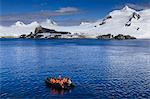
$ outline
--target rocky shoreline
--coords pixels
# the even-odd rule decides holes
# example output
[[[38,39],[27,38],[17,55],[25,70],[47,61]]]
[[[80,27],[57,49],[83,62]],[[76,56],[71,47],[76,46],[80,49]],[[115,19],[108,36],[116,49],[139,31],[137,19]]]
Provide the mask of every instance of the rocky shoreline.
[[[18,37],[15,38],[32,39],[92,39],[89,37],[87,37],[84,35],[76,33],[73,34],[69,32],[59,31],[57,31],[53,29],[48,29],[41,26],[37,26],[39,27],[36,27],[34,33],[32,32],[29,34],[23,34]],[[105,40],[123,40],[136,39],[135,37],[128,35],[119,34],[117,35],[107,34],[105,35],[100,35],[95,37],[94,39]],[[3,38],[9,38],[7,37],[0,37]],[[14,38],[16,37],[12,37]]]
[[[107,40],[110,39],[120,40],[133,39],[137,39],[135,37],[128,35],[119,34],[115,36],[111,34],[106,34],[108,35],[103,35],[97,36],[97,39]]]
[[[56,38],[54,39],[58,38],[56,39],[61,38],[71,38],[73,35],[69,32],[57,31],[53,29],[48,29],[41,26],[40,26],[36,28],[35,29],[34,33],[31,32],[30,34],[24,34],[20,35],[20,38],[32,38],[45,39],[49,39],[54,38],[52,39]]]
[[[69,33],[71,32],[67,32],[57,31],[52,29],[48,29],[41,26],[40,26],[36,28],[33,34],[31,31],[31,33],[27,35],[25,34],[20,35],[19,39],[20,38],[29,38],[44,39],[72,39],[77,38],[75,39],[89,38],[84,36],[85,35],[80,35],[76,33],[74,34]],[[119,34],[115,36],[111,34],[108,34],[104,35],[100,35],[96,37],[96,39],[107,40],[111,40],[109,39],[116,40],[121,40],[132,39],[136,39],[135,37],[128,35]]]

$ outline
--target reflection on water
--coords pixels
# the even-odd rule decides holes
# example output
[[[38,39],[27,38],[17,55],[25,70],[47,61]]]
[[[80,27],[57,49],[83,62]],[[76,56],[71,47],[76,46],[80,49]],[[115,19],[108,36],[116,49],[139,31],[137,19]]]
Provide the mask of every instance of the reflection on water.
[[[71,93],[71,89],[66,90],[62,89],[57,89],[50,87],[50,91],[52,95],[58,95],[56,94],[61,95],[62,95]]]
[[[1,87],[0,94],[1,98],[49,98],[53,99],[60,98],[91,98],[135,98],[133,99],[142,98],[150,98],[150,40],[127,40],[123,41],[107,40],[89,40],[85,39],[69,40],[33,40],[11,39],[0,39],[0,83]],[[62,90],[58,90],[52,89],[46,86],[44,81],[46,77],[53,76],[51,77],[56,77],[59,75],[70,77],[76,87],[73,89],[68,91]]]

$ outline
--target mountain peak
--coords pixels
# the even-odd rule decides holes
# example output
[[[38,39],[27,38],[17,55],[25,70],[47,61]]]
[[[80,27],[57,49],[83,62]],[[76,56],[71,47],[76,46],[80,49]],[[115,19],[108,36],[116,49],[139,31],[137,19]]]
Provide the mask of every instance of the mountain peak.
[[[126,4],[123,8],[123,10],[125,10],[130,9]]]
[[[131,12],[135,11],[135,10],[126,5],[122,8],[122,11],[133,11]]]
[[[13,25],[15,26],[22,27],[20,26],[25,26],[25,24],[23,22],[19,21],[18,21]]]
[[[20,21],[18,21],[14,24],[24,25],[24,23]]]
[[[56,25],[57,25],[57,23],[50,19],[47,19],[46,22],[47,24]]]
[[[40,25],[37,21],[33,21],[35,22],[31,22],[30,24],[27,24],[34,27],[35,26],[40,26]]]

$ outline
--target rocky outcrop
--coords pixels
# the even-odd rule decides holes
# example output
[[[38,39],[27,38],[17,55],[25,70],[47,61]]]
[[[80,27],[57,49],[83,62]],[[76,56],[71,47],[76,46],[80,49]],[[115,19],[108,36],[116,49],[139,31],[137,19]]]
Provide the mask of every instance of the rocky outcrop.
[[[141,17],[138,13],[135,12],[132,14],[132,18],[139,20]]]
[[[40,33],[55,32],[57,32],[55,30],[51,29],[44,28],[41,26],[35,28],[35,33],[34,31],[35,34]]]
[[[27,35],[28,34],[24,34],[20,35],[19,39],[20,38],[34,38],[35,35],[31,32],[31,33]]]
[[[111,19],[113,17],[111,16],[110,15],[105,18],[107,19]]]
[[[142,17],[138,14],[139,13],[133,12],[132,16],[130,17],[128,21],[125,25],[127,27],[131,26],[131,22],[134,18],[134,20],[138,20]]]
[[[119,34],[115,36],[114,36],[110,34],[106,34],[108,35],[103,35],[97,36],[97,39],[104,39],[102,40],[106,39],[104,40],[111,39],[120,40],[133,39],[137,39],[135,37],[128,35]]]
[[[106,22],[107,20],[112,18],[112,16],[108,15],[110,16],[105,17],[99,25],[103,25],[107,23]]]
[[[26,34],[22,34],[22,36],[21,34],[19,38],[26,38],[27,35]]]
[[[115,39],[120,40],[133,39],[137,39],[135,37],[128,35],[118,34],[118,35],[113,38]]]
[[[71,37],[71,33],[69,32],[56,31],[52,29],[48,29],[41,26],[37,27],[36,26],[34,33],[31,32],[30,34],[26,35],[27,34],[20,35],[20,38],[48,38],[46,39],[51,38],[64,38]]]
[[[102,35],[96,37],[99,39],[112,39],[113,37],[113,35],[109,34],[105,35]]]
[[[137,39],[135,37],[128,35],[123,36],[126,38],[124,39]]]
[[[103,21],[98,25],[103,25],[107,22]]]
[[[34,33],[31,32],[30,34],[25,37],[29,38],[34,38]]]
[[[125,36],[122,34],[118,34],[118,35],[114,37],[114,39],[121,40],[125,40]]]

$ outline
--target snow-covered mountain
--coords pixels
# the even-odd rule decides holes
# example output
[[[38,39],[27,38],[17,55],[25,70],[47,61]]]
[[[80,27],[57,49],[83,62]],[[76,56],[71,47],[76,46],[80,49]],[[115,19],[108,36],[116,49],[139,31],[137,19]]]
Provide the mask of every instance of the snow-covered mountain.
[[[46,28],[58,30],[56,31],[67,31],[73,33],[71,34],[77,33],[83,35],[87,37],[94,38],[99,35],[108,34],[114,34],[112,35],[122,34],[134,36],[138,38],[150,38],[150,9],[143,10],[141,11],[137,11],[128,7],[129,6],[125,6],[123,9],[119,10],[115,10],[111,12],[104,18],[96,21],[92,23],[88,22],[80,22],[82,23],[78,26],[58,26],[54,21],[47,19],[46,22],[40,22],[42,23],[34,22],[33,22],[29,24],[24,24],[24,23],[19,21],[17,22],[13,25],[9,27],[0,26],[0,36],[16,36],[22,34],[28,34],[31,32],[33,32],[36,27],[40,25]]]
[[[12,25],[7,27],[5,26],[0,26],[0,34],[1,38],[3,36],[18,36],[22,34],[29,34],[30,32],[34,32],[35,28],[40,26],[41,25],[47,27],[51,28],[49,27],[52,26],[56,26],[57,24],[53,21],[49,19],[48,18],[45,22],[41,22],[41,23],[36,22],[36,21],[29,24],[26,24],[20,21],[18,21]]]

